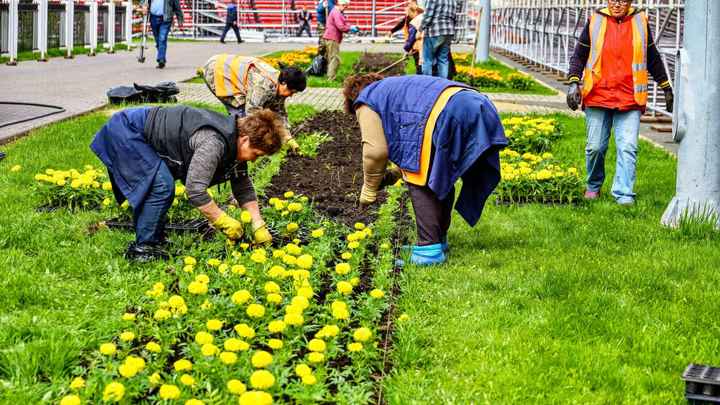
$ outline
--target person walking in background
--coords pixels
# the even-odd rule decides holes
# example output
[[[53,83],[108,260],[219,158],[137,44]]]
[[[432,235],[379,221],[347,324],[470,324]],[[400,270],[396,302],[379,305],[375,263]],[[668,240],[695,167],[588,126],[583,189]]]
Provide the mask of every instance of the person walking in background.
[[[339,0],[337,4],[329,14],[327,20],[326,30],[323,36],[326,48],[326,55],[328,62],[328,67],[327,78],[330,80],[335,80],[338,67],[340,66],[341,60],[339,55],[340,51],[340,44],[343,39],[343,34],[349,32],[360,32],[356,26],[350,26],[344,13],[350,2],[349,0]]]
[[[323,39],[326,27],[327,19],[329,14],[335,6],[335,0],[319,0],[316,8],[317,20],[318,45],[319,47],[318,54],[326,57],[326,48],[324,39]]]
[[[406,38],[406,41],[403,48],[405,52],[413,57],[415,65],[416,74],[420,74],[422,71],[422,62],[423,35],[420,30],[422,23],[423,13],[423,9],[418,6],[417,2],[408,6],[407,16],[410,20],[408,26]]]
[[[571,83],[568,90],[567,104],[574,111],[581,105],[586,115],[587,144],[585,150],[587,175],[586,200],[598,199],[605,177],[605,158],[612,128],[617,149],[616,168],[611,193],[617,203],[623,205],[633,205],[635,200],[634,185],[636,178],[636,167],[640,119],[646,108],[648,93],[648,73],[652,74],[653,78],[664,92],[667,110],[673,112],[673,93],[664,64],[654,42],[646,13],[631,6],[631,0],[610,0],[607,7],[594,12],[585,26],[571,58],[568,78]],[[582,90],[579,84],[582,78]]]
[[[171,29],[174,17],[176,16],[178,20],[178,27],[182,29],[183,21],[183,14],[180,5],[179,0],[145,0],[143,4],[143,13],[147,15],[148,11],[150,12],[150,23],[157,50],[157,54],[156,58],[157,64],[156,68],[163,69],[166,64],[166,59],[168,36]]]
[[[405,38],[407,37],[408,30],[410,21],[409,12],[412,7],[418,5],[416,0],[409,0],[405,12],[405,16],[393,27],[390,30],[387,34],[387,37],[391,37],[398,31],[402,30]]]
[[[227,11],[225,25],[223,32],[220,38],[220,43],[225,43],[225,39],[226,35],[230,29],[233,29],[237,39],[238,43],[244,42],[241,37],[238,26],[237,21],[238,14],[237,11],[237,5],[234,3],[229,3],[227,7]]]
[[[423,74],[428,75],[433,75],[433,66],[437,64],[437,76],[444,78],[448,78],[449,72],[450,46],[454,36],[456,28],[456,16],[461,7],[460,0],[427,0],[422,21],[421,31],[424,35],[423,48]]]
[[[312,15],[307,11],[305,6],[302,6],[300,11],[297,13],[298,27],[297,37],[301,37],[304,31],[307,31],[308,37],[312,37],[311,28]]]

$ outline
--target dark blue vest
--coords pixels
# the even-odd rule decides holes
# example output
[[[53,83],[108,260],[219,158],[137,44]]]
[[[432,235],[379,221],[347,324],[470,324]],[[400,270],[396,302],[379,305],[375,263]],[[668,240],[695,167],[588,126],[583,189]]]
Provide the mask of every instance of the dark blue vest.
[[[467,85],[455,82],[442,78],[423,75],[391,77],[371,84],[362,91],[355,102],[355,108],[361,104],[367,105],[380,116],[388,145],[389,159],[402,169],[412,172],[419,172],[420,155],[424,129],[431,110],[436,100],[445,89],[455,86],[469,88]]]

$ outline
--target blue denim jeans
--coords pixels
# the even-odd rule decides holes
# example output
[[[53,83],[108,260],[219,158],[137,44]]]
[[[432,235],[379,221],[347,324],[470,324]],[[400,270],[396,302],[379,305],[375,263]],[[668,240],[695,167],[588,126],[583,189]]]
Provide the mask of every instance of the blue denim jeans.
[[[636,178],[636,165],[641,111],[635,110],[622,112],[603,108],[588,107],[585,111],[586,119],[587,142],[586,146],[587,190],[597,192],[601,189],[605,176],[605,158],[612,129],[614,129],[617,156],[615,173],[611,193],[618,203],[633,202],[635,195],[633,189]]]
[[[150,22],[157,49],[157,57],[156,59],[158,63],[166,63],[166,55],[168,36],[171,26],[172,21],[164,21],[164,17],[150,14]]]
[[[423,57],[422,74],[432,76],[433,72],[433,64],[438,66],[438,77],[448,78],[449,68],[449,59],[450,47],[453,36],[451,35],[443,35],[445,36],[429,37],[425,37],[423,41]]]
[[[175,182],[173,177],[168,168],[164,162],[161,162],[147,195],[140,205],[134,208],[133,213],[136,236],[136,244],[153,244],[162,242],[164,234],[164,230],[166,219],[166,215],[173,202],[175,194]]]

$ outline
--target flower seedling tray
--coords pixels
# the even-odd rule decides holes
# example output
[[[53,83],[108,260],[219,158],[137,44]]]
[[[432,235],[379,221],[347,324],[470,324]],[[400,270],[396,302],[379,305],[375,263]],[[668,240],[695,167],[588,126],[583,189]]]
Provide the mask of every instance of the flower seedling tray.
[[[203,218],[199,218],[176,223],[169,223],[165,225],[165,230],[180,233],[191,232],[200,234],[204,236],[213,234],[214,230],[209,224],[207,220]],[[109,228],[114,229],[128,230],[131,231],[135,229],[132,221],[122,220],[115,218],[105,221],[105,225]]]
[[[720,404],[720,368],[702,365],[690,364],[686,369],[682,377],[686,384],[685,394],[686,398],[690,404]]]

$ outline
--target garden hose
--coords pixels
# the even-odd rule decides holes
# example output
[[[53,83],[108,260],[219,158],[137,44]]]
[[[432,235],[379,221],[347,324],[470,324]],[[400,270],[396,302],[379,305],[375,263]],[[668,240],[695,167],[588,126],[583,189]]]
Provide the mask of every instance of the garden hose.
[[[44,113],[40,115],[33,116],[19,120],[0,124],[0,128],[18,124],[33,120],[42,118],[67,111],[63,107],[52,105],[36,103],[20,102],[14,102],[0,101],[0,105],[15,105],[47,108],[56,110],[48,113]]]

